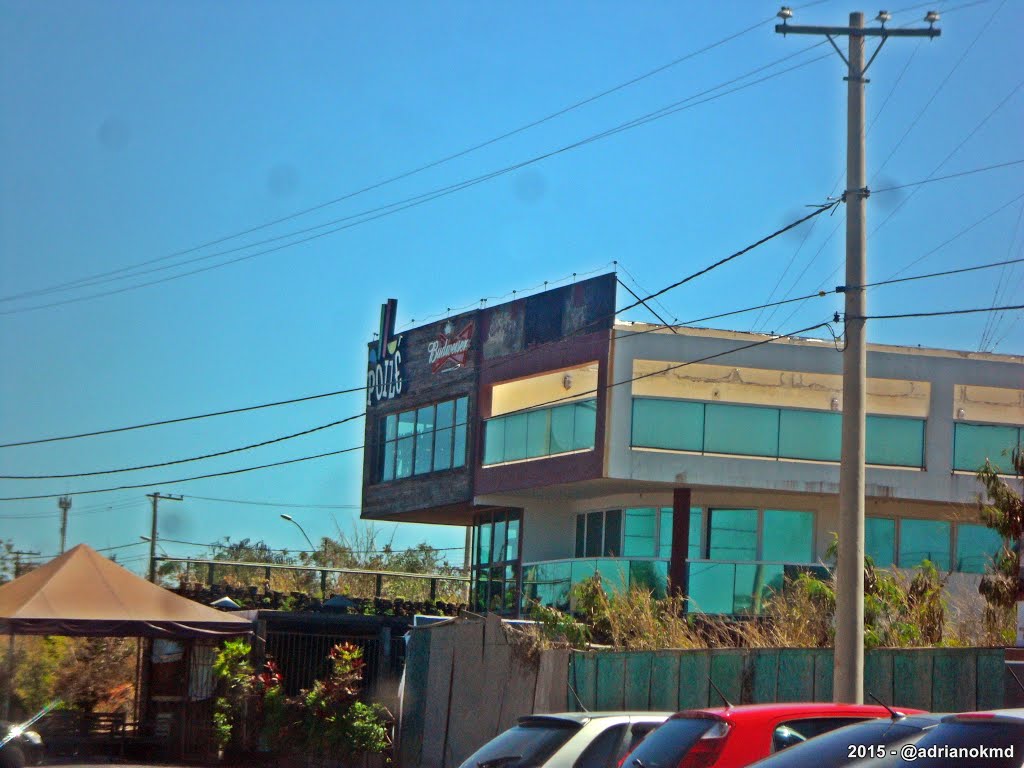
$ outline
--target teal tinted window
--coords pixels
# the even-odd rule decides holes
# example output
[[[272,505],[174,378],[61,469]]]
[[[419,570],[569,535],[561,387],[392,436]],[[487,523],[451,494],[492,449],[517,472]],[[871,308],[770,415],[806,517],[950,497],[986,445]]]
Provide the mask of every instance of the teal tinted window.
[[[740,455],[778,456],[778,439],[779,413],[778,409],[708,403],[705,409],[705,433],[704,452]]]
[[[667,592],[667,585],[668,563],[661,561],[629,561],[629,587],[642,589],[658,599],[664,598]]]
[[[484,464],[495,464],[505,461],[504,454],[505,420],[501,419],[491,419],[485,423],[484,450]]]
[[[626,557],[655,557],[657,542],[655,536],[656,532],[657,512],[655,508],[624,509],[624,532],[622,554]]]
[[[605,513],[605,523],[604,546],[602,556],[609,557],[618,557],[621,553],[622,521],[622,510],[610,510]]]
[[[586,515],[580,513],[576,518],[576,536],[575,557],[580,558],[586,556]]]
[[[983,525],[967,524],[957,524],[957,538],[955,570],[970,573],[984,573],[986,565],[991,563],[1002,547],[1002,539],[997,532]]]
[[[780,413],[779,434],[779,456],[783,458],[838,462],[840,458],[841,440],[841,414],[837,413],[782,409]]]
[[[950,547],[951,523],[942,521],[902,519],[900,525],[899,566],[903,568],[914,568],[926,559],[932,561],[939,570],[946,571],[950,569]]]
[[[415,445],[415,474],[423,474],[432,471],[434,426],[434,405],[418,409],[417,415]]]
[[[779,564],[736,564],[732,612],[736,614],[745,614],[756,615],[761,613],[773,590],[781,587],[783,579],[783,566]]]
[[[887,568],[895,564],[895,540],[896,524],[894,519],[873,517],[865,517],[865,554],[871,557],[874,565],[880,568]]]
[[[924,428],[925,424],[924,420],[872,415],[867,415],[866,420],[866,451],[865,462],[869,464],[892,466],[924,467]]]
[[[954,451],[953,468],[957,470],[975,472],[983,466],[986,459],[1004,471],[1011,469],[1010,452],[1020,441],[1020,429],[1013,426],[980,425],[956,422],[954,436]]]
[[[691,507],[690,512],[688,544],[688,559],[700,559],[703,557],[702,552],[703,545],[702,538],[702,509]]]
[[[434,471],[448,469],[452,466],[452,449],[453,429],[451,428],[437,430],[434,435],[433,467]]]
[[[689,564],[689,611],[708,613],[732,613],[733,609],[736,566],[730,563],[717,563],[698,562]]]
[[[412,475],[413,461],[413,442],[414,438],[411,436],[398,439],[396,443],[395,477],[400,479],[408,477]]]
[[[465,466],[466,460],[467,424],[460,424],[454,428],[454,441],[452,463],[452,467],[460,467]]]
[[[527,442],[526,457],[533,458],[548,455],[549,451],[549,410],[540,410],[527,413]]]
[[[379,481],[388,481],[464,466],[466,449],[466,423],[453,427],[461,402],[463,421],[466,417],[466,397],[428,405],[385,417],[382,432],[382,459],[379,466]]]
[[[699,452],[703,450],[704,422],[704,404],[694,402],[640,398],[634,398],[632,417],[632,446]]]
[[[762,560],[775,562],[808,563],[813,561],[813,536],[814,518],[813,513],[804,511],[764,510],[762,544]]]
[[[393,414],[386,417],[385,422],[385,440],[394,440],[397,436],[397,416]]]
[[[591,512],[586,515],[587,530],[586,528],[586,537],[585,556],[590,557],[598,557],[602,555],[603,537],[604,526],[603,525],[604,512]]]
[[[507,559],[517,559],[519,556],[519,532],[520,522],[518,518],[513,518],[508,521],[506,530],[507,540],[507,544],[506,549]]]
[[[437,404],[435,418],[435,428],[441,429],[453,426],[454,422],[455,401],[445,401]]]
[[[517,413],[504,418],[505,426],[504,461],[515,461],[527,458],[527,429],[528,419],[526,413]]]
[[[490,522],[481,524],[477,528],[477,564],[487,564],[491,562],[491,542],[492,526]]]
[[[751,561],[757,559],[757,540],[758,514],[756,510],[742,509],[715,509],[709,511],[709,559],[714,560],[739,561]]]
[[[401,412],[398,416],[398,437],[404,437],[414,434],[416,421],[416,410]]]
[[[506,547],[506,522],[502,519],[497,519],[494,523],[494,528],[492,546],[492,562],[501,562],[508,559]]]
[[[554,454],[568,452],[573,450],[575,421],[575,404],[566,404],[551,409],[551,431],[549,440],[550,452]]]
[[[462,397],[455,400],[456,409],[455,424],[465,424],[468,419],[468,397]]]
[[[595,443],[596,423],[596,400],[589,400],[574,403],[574,427],[573,450],[584,450],[593,449]]]

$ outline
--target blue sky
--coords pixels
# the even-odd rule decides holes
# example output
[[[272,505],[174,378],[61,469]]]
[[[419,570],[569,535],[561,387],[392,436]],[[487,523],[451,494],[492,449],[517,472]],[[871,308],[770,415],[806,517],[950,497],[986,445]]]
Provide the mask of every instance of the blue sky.
[[[0,294],[8,297],[174,254],[331,200],[494,138],[754,25],[745,35],[545,123],[410,177],[249,235],[152,265],[197,258],[383,206],[544,154],[698,93],[820,41],[773,33],[775,2],[724,2],[700,7],[669,3],[394,3],[0,2],[0,160]],[[845,164],[845,67],[833,55],[731,94],[503,175],[451,195],[311,241],[190,276],[84,301],[76,299],[252,254],[253,248],[136,278],[0,303],[0,443],[74,433],[298,397],[360,385],[381,301],[398,298],[400,326],[480,300],[619,266],[621,277],[653,291],[799,217],[833,191]],[[948,2],[937,41],[891,40],[870,70],[868,172],[875,189],[1024,158],[1018,32],[1024,20],[1021,2]],[[165,469],[68,480],[0,481],[0,497],[58,493],[153,481],[151,488],[75,497],[68,538],[101,547],[132,543],[149,530],[148,491],[184,494],[187,500],[163,504],[161,536],[190,541],[263,537],[274,546],[303,548],[302,535],[277,516],[292,513],[313,537],[352,529],[360,494],[361,452],[228,477],[178,484],[167,481],[360,445],[363,425],[358,421],[274,446]],[[1021,257],[1022,165],[870,197],[869,278],[883,279],[923,256],[905,275]],[[64,474],[153,463],[223,450],[288,434],[361,412],[359,394],[124,434],[0,450],[2,474]],[[750,306],[776,299],[836,286],[843,245],[841,209],[661,298],[666,315],[684,320]],[[868,298],[871,314],[989,306],[1000,284],[1005,304],[1019,303],[1024,266],[875,289]],[[872,323],[871,341],[977,350],[988,315]],[[49,555],[58,548],[57,500],[0,503],[0,537]],[[791,331],[825,320],[841,305],[832,295],[759,319],[761,330]],[[459,547],[462,529],[383,525],[382,540]],[[794,23],[843,24],[856,5],[830,0],[795,7]],[[1024,354],[1019,312],[1004,316],[994,335],[1000,353]],[[926,9],[906,0],[894,20],[894,25],[918,22]],[[832,51],[827,44],[753,77],[763,77]],[[144,568],[145,545],[118,551],[133,567]],[[755,313],[719,321],[720,326],[750,331]],[[284,509],[195,497],[297,504]],[[172,554],[195,553],[197,548],[167,543]]]

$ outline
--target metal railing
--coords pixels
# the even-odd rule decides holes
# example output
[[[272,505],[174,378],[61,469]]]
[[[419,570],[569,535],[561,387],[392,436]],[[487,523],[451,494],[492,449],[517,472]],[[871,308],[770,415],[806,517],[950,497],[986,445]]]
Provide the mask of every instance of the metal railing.
[[[454,582],[466,585],[467,590],[471,578],[464,575],[449,575],[433,573],[426,574],[395,571],[283,564],[164,556],[156,556],[153,561],[183,563],[190,571],[192,566],[199,566],[198,571],[202,574],[202,566],[205,566],[207,579],[204,583],[212,587],[215,583],[215,573],[217,568],[247,568],[255,570],[263,570],[265,580],[270,581],[273,571],[284,571],[319,574],[321,593],[326,596],[328,585],[328,574],[374,577],[374,598],[384,597],[384,579],[405,579],[429,582],[429,601],[437,600],[438,584],[442,582]]]

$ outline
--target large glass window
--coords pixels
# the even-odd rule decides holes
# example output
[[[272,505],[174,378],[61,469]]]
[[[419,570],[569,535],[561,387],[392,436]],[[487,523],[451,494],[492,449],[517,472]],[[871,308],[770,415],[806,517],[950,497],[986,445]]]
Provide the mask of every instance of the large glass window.
[[[662,507],[659,526],[659,558],[671,559],[672,554],[672,548],[674,517],[674,510],[670,507]],[[689,518],[688,547],[687,559],[700,559],[702,549],[702,511],[700,507],[691,507]]]
[[[632,428],[632,445],[645,447],[699,452],[703,451],[704,431],[704,403],[644,398],[634,398],[633,403]]]
[[[939,570],[950,570],[950,554],[951,524],[946,521],[902,519],[900,523],[899,564],[901,568],[914,568],[926,559],[932,561]]]
[[[596,418],[596,399],[588,399],[556,406],[515,413],[488,419],[485,424],[483,465],[489,465],[538,458],[569,452],[593,449],[595,442]]]
[[[957,524],[957,537],[955,570],[968,573],[984,573],[986,565],[990,564],[998,554],[1003,544],[1002,539],[997,532],[983,525],[971,524]]]
[[[635,508],[624,510],[624,535],[622,553],[624,557],[656,557],[656,548],[658,543],[656,537],[658,510],[654,508]]]
[[[742,560],[757,560],[758,512],[752,509],[711,509],[709,513],[709,552],[708,559],[729,561]]]
[[[383,482],[465,466],[469,398],[463,397],[385,416],[380,427],[380,443],[379,480]]]
[[[986,459],[1003,471],[1010,470],[1010,451],[1021,443],[1021,429],[1015,426],[985,425],[957,422],[954,429],[954,451],[953,470],[975,472],[983,466]]]
[[[583,513],[577,516],[576,539],[576,557],[618,557],[621,553],[622,523],[622,510],[608,510]]]
[[[840,461],[841,413],[719,403],[635,397],[632,405],[632,447],[786,459],[836,462]],[[869,464],[906,467],[922,467],[924,463],[924,420],[916,418],[868,415],[866,427],[866,459]]]
[[[772,562],[808,563],[813,560],[814,544],[814,513],[801,511],[765,510],[763,516],[762,551],[761,560]]]
[[[887,568],[895,564],[896,548],[896,521],[890,518],[866,517],[865,522],[865,554],[871,557],[875,566],[881,568]]]
[[[520,538],[520,512],[516,510],[498,510],[476,516],[473,531],[475,543],[471,592],[474,609],[501,612],[514,612],[519,604],[519,590],[517,580],[520,558],[519,544]]]

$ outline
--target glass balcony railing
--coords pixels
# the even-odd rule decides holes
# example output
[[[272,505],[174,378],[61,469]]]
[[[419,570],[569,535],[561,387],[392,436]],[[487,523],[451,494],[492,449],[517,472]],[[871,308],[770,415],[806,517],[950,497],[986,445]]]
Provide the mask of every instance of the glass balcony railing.
[[[828,573],[821,564],[692,560],[687,563],[689,579],[689,612],[710,614],[755,615],[762,612],[771,594],[783,586],[785,579],[791,579],[806,571],[824,578]],[[634,587],[644,588],[658,598],[664,598],[667,592],[668,559],[588,558],[523,564],[523,592],[524,608],[532,601],[539,600],[542,604],[565,610],[573,609],[572,588],[598,573],[607,592],[621,592]]]

